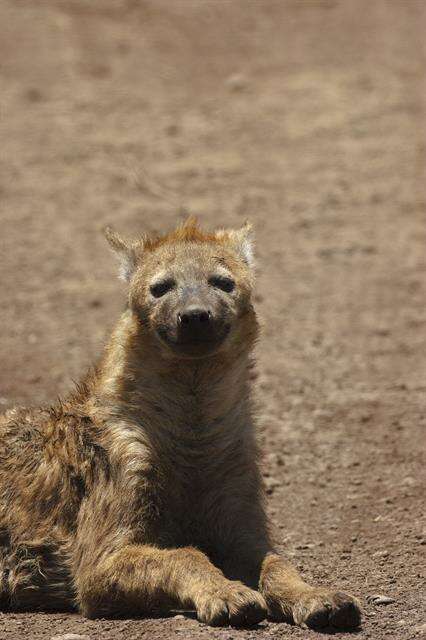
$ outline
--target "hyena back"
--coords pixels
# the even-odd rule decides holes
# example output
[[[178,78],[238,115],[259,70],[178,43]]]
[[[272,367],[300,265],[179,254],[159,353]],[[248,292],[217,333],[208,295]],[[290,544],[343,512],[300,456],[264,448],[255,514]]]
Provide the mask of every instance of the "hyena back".
[[[0,419],[0,610],[80,610],[85,616],[147,615],[179,608],[195,610],[200,620],[213,625],[253,625],[266,617],[313,626],[357,627],[361,619],[358,604],[350,595],[305,583],[294,568],[276,553],[268,533],[250,393],[253,346],[259,331],[251,299],[253,283],[252,231],[248,225],[239,230],[203,233],[192,219],[169,235],[127,242],[109,230],[107,238],[119,258],[121,277],[128,283],[128,304],[113,333],[100,363],[65,401],[48,410],[11,410]]]

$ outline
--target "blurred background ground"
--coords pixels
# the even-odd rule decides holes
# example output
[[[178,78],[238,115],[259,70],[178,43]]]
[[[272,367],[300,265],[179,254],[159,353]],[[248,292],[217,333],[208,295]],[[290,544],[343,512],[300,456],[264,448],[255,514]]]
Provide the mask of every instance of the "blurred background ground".
[[[258,241],[257,303],[263,322],[258,384],[265,448],[264,470],[277,540],[308,578],[338,585],[360,597],[367,615],[357,638],[418,638],[425,634],[424,605],[424,454],[426,411],[426,195],[425,191],[426,3],[419,0],[41,0],[2,0],[0,7],[1,120],[0,227],[0,407],[48,402],[67,391],[97,354],[125,299],[100,230],[108,222],[127,233],[168,229],[188,213],[197,214],[205,226],[238,225],[248,218],[255,223]],[[87,621],[76,615],[0,614],[0,639],[45,638],[68,632],[86,634],[93,640],[119,638],[326,638],[321,634],[266,622],[253,631],[213,630],[190,619],[111,621]],[[387,605],[368,604],[367,595],[383,594],[395,601]]]

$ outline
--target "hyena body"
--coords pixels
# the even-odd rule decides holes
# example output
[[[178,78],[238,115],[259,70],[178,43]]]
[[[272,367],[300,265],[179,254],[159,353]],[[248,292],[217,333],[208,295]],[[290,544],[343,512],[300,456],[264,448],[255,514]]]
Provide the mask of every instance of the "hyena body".
[[[122,277],[129,282],[129,303],[115,330],[99,365],[67,400],[50,410],[10,410],[0,421],[0,610],[60,610],[76,608],[89,617],[117,615],[145,615],[177,608],[195,609],[199,619],[210,624],[257,624],[267,613],[274,618],[314,626],[357,627],[360,613],[354,599],[340,592],[308,585],[286,561],[275,553],[268,532],[250,399],[251,351],[257,336],[257,320],[250,300],[253,280],[250,229],[203,234],[191,221],[168,236],[155,239],[144,238],[129,244],[110,232],[107,237],[120,258]]]

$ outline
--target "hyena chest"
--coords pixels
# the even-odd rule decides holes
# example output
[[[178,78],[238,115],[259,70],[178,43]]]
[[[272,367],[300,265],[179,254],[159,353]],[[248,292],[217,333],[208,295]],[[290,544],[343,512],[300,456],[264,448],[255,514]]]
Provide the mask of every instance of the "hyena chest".
[[[157,514],[158,514],[157,530],[160,542],[166,546],[195,546],[207,552],[215,546],[215,530],[217,523],[217,515],[222,503],[219,479],[206,472],[207,466],[201,458],[200,463],[189,466],[176,466],[173,475],[163,489]]]

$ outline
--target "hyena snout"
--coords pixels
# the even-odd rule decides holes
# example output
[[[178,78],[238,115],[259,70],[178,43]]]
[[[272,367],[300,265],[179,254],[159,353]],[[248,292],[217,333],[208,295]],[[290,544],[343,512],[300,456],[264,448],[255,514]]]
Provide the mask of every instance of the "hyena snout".
[[[199,334],[202,336],[207,335],[213,330],[213,318],[212,311],[207,308],[201,308],[198,306],[193,305],[185,309],[177,314],[177,322],[179,330],[182,334],[189,333],[190,335]]]
[[[216,340],[221,332],[218,321],[212,309],[204,306],[194,305],[190,305],[181,310],[177,315],[177,323],[178,341],[183,343],[194,342],[211,342]]]

